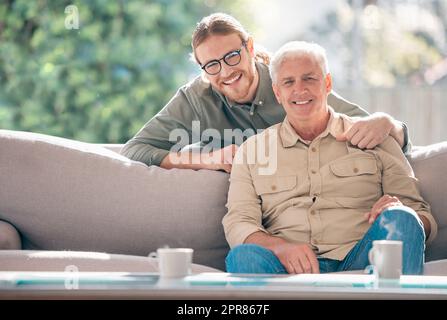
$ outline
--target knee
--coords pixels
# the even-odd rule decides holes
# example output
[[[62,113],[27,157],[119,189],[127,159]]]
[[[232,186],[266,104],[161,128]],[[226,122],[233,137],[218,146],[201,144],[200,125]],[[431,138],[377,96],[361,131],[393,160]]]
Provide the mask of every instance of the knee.
[[[394,207],[391,207],[385,210],[378,218],[378,222],[381,228],[385,229],[388,234],[388,239],[395,239],[408,236],[413,237],[417,234],[421,235],[423,240],[425,239],[423,225],[421,220],[413,209],[403,206],[398,206]]]
[[[261,256],[263,251],[265,250],[265,249],[258,245],[254,244],[241,244],[231,249],[227,256],[226,260],[229,261],[235,261],[240,262],[244,260],[250,260],[255,256]]]
[[[379,218],[382,224],[389,222],[395,221],[404,224],[413,224],[422,225],[421,221],[416,212],[412,209],[408,207],[402,206],[394,206],[396,207],[391,207],[383,211]]]
[[[227,272],[236,273],[286,273],[280,262],[271,251],[258,245],[252,244],[242,244],[232,249],[226,259],[226,266]]]
[[[0,221],[0,250],[20,250],[21,248],[21,241],[20,236],[18,232],[14,226],[6,222],[2,221]]]

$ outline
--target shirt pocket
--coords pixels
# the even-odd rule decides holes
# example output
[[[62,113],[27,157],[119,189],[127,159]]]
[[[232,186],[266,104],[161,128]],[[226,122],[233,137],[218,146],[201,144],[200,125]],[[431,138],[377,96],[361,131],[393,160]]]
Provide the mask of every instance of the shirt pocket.
[[[368,203],[375,200],[381,193],[381,173],[379,169],[375,158],[363,157],[348,159],[332,163],[329,167],[332,175],[326,183],[326,190],[334,197],[345,200],[354,199],[357,201]]]
[[[257,178],[253,180],[254,187],[257,194],[261,199],[262,208],[263,212],[267,214],[271,211],[276,210],[279,205],[284,205],[287,200],[292,200],[296,195],[296,189],[298,181],[297,176],[293,175],[294,176],[285,176],[269,177]]]
[[[338,163],[334,163],[330,165],[331,170],[334,175],[338,177],[354,177],[364,175],[371,175],[376,174],[378,170],[377,165],[375,159],[362,158],[356,159],[345,160]]]

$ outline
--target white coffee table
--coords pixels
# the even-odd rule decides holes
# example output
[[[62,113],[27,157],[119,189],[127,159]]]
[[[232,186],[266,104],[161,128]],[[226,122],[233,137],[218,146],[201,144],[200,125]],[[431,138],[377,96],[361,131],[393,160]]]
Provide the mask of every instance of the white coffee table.
[[[382,280],[378,281],[373,275],[359,274],[283,275],[279,276],[265,275],[239,275],[224,273],[205,273],[197,274],[178,280],[160,280],[157,274],[153,273],[83,272],[78,273],[50,272],[0,272],[0,299],[177,299],[194,300],[223,299],[227,300],[246,299],[258,300],[281,299],[437,299],[447,299],[447,276],[402,276],[400,280],[388,281]]]

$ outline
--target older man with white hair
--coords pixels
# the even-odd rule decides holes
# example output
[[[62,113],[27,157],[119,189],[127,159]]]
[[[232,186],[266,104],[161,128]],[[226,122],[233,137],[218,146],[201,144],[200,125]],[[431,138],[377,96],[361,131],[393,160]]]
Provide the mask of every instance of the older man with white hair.
[[[437,225],[430,212],[429,206],[420,195],[413,172],[399,146],[393,138],[389,137],[380,145],[370,150],[358,148],[342,138],[342,134],[354,119],[336,112],[328,105],[327,98],[332,88],[332,81],[324,48],[316,44],[304,42],[290,42],[279,49],[272,59],[270,70],[275,96],[287,113],[284,121],[247,140],[237,152],[233,166],[227,206],[228,212],[223,220],[226,237],[232,249],[226,259],[227,271],[237,273],[317,273],[364,269],[368,264],[368,253],[374,240],[386,239],[403,241],[403,274],[421,274],[423,270],[425,241],[431,241],[437,234]],[[268,176],[262,169],[263,164],[249,160],[260,150],[276,157],[276,170]],[[265,144],[265,140],[276,143]]]

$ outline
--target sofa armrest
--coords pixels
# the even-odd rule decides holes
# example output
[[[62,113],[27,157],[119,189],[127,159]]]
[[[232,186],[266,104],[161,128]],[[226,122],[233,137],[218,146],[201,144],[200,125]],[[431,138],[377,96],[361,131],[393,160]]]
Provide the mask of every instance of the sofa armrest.
[[[5,221],[1,220],[0,221],[0,250],[20,250],[22,246],[21,242],[21,238],[19,233],[15,227],[11,224]]]
[[[120,152],[120,151],[124,145],[125,144],[96,144],[97,146],[102,147],[109,150],[117,153],[118,155]]]

